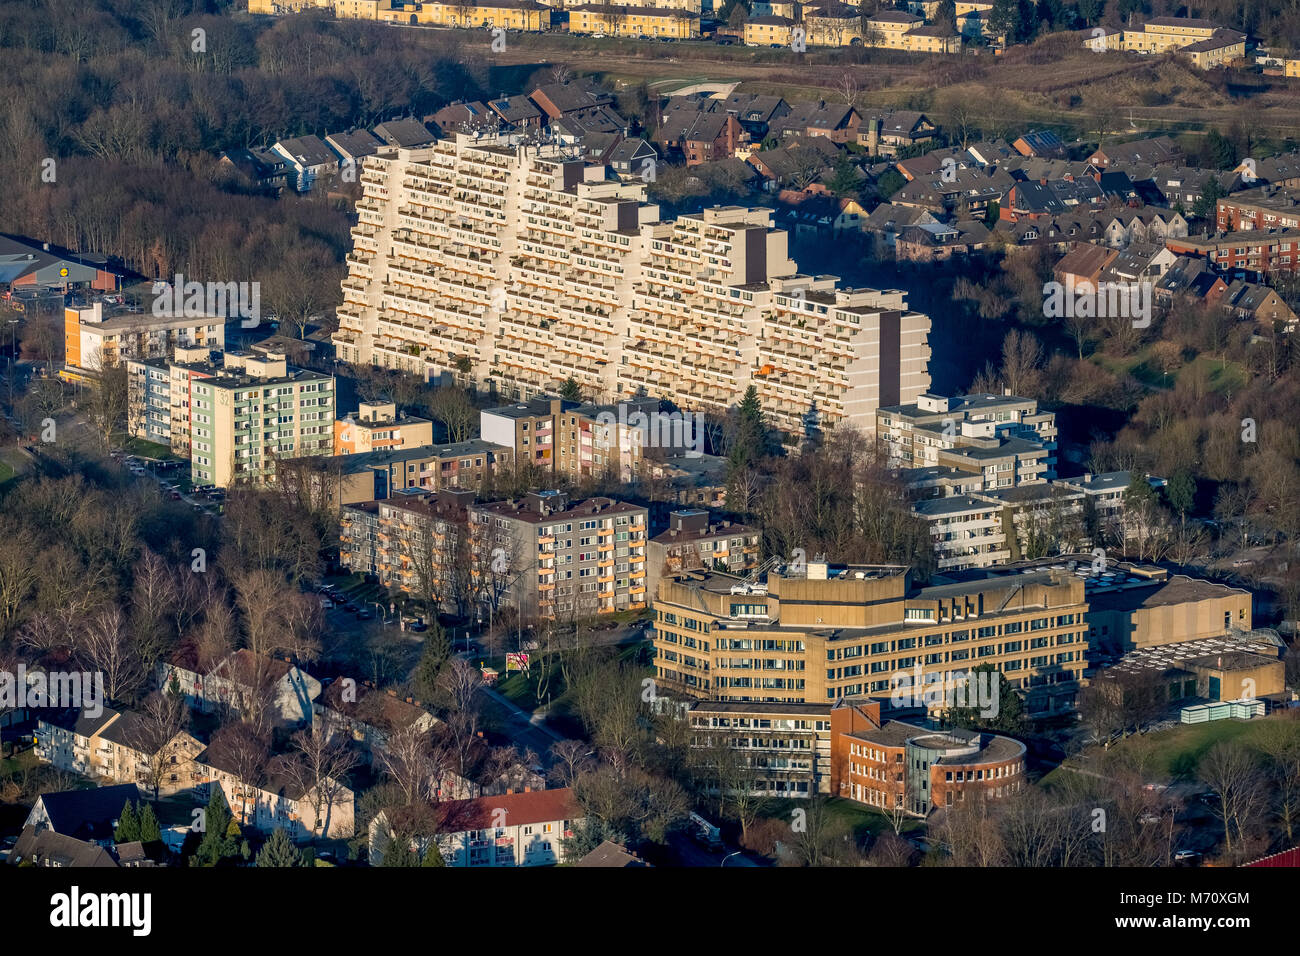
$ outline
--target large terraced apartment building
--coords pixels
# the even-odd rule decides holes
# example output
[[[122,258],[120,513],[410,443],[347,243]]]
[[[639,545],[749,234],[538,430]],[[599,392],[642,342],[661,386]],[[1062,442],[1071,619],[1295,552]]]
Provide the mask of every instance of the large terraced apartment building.
[[[654,606],[656,673],[665,694],[726,701],[825,703],[857,696],[890,698],[901,682],[934,681],[933,687],[953,687],[978,665],[989,664],[1005,676],[1013,689],[1024,693],[1028,712],[1043,715],[1071,710],[1087,663],[1088,630],[1084,581],[1069,572],[1048,568],[1008,577],[917,588],[907,568],[890,566],[834,566],[810,560],[803,570],[775,567],[763,579],[706,572],[660,582]]]
[[[773,228],[771,209],[726,206],[668,220],[646,198],[646,184],[638,176],[625,181],[557,146],[518,134],[456,134],[425,149],[385,149],[364,161],[357,223],[334,344],[341,360],[494,386],[504,397],[524,399],[555,391],[570,376],[598,402],[643,395],[670,400],[685,411],[722,412],[738,403],[749,385],[755,385],[773,426],[801,436],[812,421],[823,428],[846,421],[870,433],[876,407],[912,403],[929,388],[929,316],[907,310],[903,292],[840,288],[836,277],[802,275],[788,253],[786,232]]]

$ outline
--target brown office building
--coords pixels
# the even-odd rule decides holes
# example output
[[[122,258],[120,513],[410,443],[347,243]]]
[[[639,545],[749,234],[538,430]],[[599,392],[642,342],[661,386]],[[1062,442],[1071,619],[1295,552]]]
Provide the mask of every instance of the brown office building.
[[[661,581],[654,604],[656,673],[667,689],[699,698],[796,703],[826,703],[850,696],[889,697],[894,688],[921,677],[951,690],[980,664],[992,665],[1025,697],[1028,712],[1041,716],[1071,710],[1086,663],[1087,639],[1083,580],[1067,572],[1047,569],[1006,578],[924,587],[913,585],[909,570],[896,566],[832,566],[823,561],[809,561],[805,568],[775,567],[761,584],[723,573],[698,573]]]

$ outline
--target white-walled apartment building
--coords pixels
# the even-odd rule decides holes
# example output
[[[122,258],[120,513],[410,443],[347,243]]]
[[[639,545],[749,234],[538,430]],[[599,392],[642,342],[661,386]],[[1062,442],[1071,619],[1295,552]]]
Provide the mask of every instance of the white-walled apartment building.
[[[552,393],[571,376],[596,400],[609,401],[644,393],[692,411],[725,410],[738,402],[749,385],[756,384],[773,425],[800,435],[811,412],[824,427],[845,419],[870,432],[876,405],[912,402],[928,388],[928,317],[905,310],[902,293],[836,289],[834,277],[802,277],[787,253],[787,234],[772,228],[771,210],[720,207],[662,222],[658,207],[645,202],[646,184],[609,178],[606,167],[573,159],[559,146],[523,143],[518,134],[456,135],[424,149],[388,149],[365,159],[361,179],[364,188],[334,341],[340,359],[434,377],[453,376],[493,384],[511,399]]]
[[[910,403],[878,408],[875,412],[877,440],[892,466],[905,469],[946,468],[980,477],[976,490],[990,492],[1055,478],[1057,431],[1054,413],[1039,410],[1036,400],[1008,395],[975,394],[953,397],[923,394]]]

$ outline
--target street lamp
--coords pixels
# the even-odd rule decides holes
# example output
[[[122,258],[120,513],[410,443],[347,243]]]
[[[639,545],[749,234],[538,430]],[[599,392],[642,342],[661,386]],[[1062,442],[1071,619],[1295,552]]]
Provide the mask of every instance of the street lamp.
[[[733,856],[738,855],[743,851],[738,850],[725,856],[720,864],[720,867],[724,867],[727,860]]]

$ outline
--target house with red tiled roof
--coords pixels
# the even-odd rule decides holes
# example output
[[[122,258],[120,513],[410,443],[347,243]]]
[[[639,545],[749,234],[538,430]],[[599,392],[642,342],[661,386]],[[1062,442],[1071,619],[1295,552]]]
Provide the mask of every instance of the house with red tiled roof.
[[[445,865],[463,867],[516,867],[550,865],[566,862],[562,840],[573,835],[574,827],[585,818],[571,787],[550,790],[535,790],[442,803],[435,808],[438,818],[436,842]],[[369,860],[372,866],[382,865],[383,853],[395,832],[405,831],[399,820],[401,810],[391,814],[387,810],[378,814],[371,822]],[[412,850],[423,856],[430,841],[428,836],[411,836]]]

